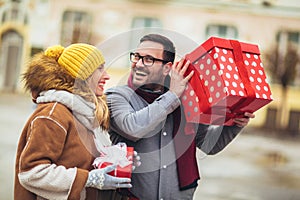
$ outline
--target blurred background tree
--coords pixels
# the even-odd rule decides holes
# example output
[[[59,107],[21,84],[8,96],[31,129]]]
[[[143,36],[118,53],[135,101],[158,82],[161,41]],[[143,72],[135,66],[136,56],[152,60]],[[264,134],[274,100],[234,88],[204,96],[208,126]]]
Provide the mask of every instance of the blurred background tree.
[[[272,48],[267,51],[265,55],[267,67],[271,75],[273,83],[281,84],[281,99],[277,110],[276,123],[274,123],[278,126],[273,128],[286,129],[286,123],[288,116],[287,99],[289,86],[293,85],[297,76],[297,66],[300,60],[298,50],[296,45],[292,42],[288,42],[287,48],[281,48],[280,44],[276,43]]]

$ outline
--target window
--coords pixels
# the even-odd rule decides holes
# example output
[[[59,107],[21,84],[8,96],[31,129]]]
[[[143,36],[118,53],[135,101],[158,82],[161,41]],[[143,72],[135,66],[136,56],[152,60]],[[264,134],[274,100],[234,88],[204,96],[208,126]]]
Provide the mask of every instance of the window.
[[[299,135],[300,133],[300,128],[299,130],[300,124],[300,111],[296,110],[290,110],[289,116],[288,129],[293,136]]]
[[[19,1],[12,1],[11,3],[6,6],[3,10],[1,18],[1,23],[7,23],[5,22],[15,21],[21,23],[26,23],[26,19],[27,15],[26,16],[25,11],[26,10],[22,9],[22,6]]]
[[[92,21],[91,17],[88,13],[75,11],[65,11],[63,15],[62,23],[61,36],[61,43],[63,46],[67,46],[73,43],[83,42],[88,44],[91,36],[91,21]]]
[[[277,35],[276,39],[279,44],[283,44],[292,43],[293,45],[300,46],[300,30],[299,32],[295,31],[281,31],[277,33]]]
[[[130,45],[130,49],[135,48],[138,44],[141,37],[151,32],[151,28],[162,28],[162,24],[160,20],[156,18],[146,17],[135,17],[132,22],[132,29],[135,30],[136,28],[136,31],[132,31],[131,36]]]
[[[297,43],[299,44],[300,42],[299,37],[300,39],[300,33],[298,32],[289,32],[288,35],[288,41],[292,42]]]
[[[236,28],[232,26],[223,25],[211,24],[212,25],[208,25],[206,29],[206,34],[207,38],[213,36],[219,37],[228,38],[236,39],[238,36],[238,32]]]
[[[276,40],[276,41],[278,45],[278,51],[279,51],[281,55],[286,55],[288,52],[289,48],[291,48],[297,51],[299,56],[300,48],[300,31],[280,31],[277,33]],[[298,65],[296,67],[296,77],[293,84],[299,86],[300,84],[300,65],[298,61]]]
[[[159,19],[147,17],[136,17],[135,19],[134,17],[132,24],[132,28],[139,28],[148,27],[146,28],[151,27],[162,27],[162,25]]]
[[[18,78],[20,71],[20,67],[22,62],[23,42],[23,38],[19,33],[14,30],[9,30],[7,31],[1,35],[0,58],[0,88],[7,91],[15,91],[19,82],[18,83]]]
[[[7,12],[3,12],[2,17],[2,18],[1,22],[4,23],[6,22],[8,17],[7,16]]]

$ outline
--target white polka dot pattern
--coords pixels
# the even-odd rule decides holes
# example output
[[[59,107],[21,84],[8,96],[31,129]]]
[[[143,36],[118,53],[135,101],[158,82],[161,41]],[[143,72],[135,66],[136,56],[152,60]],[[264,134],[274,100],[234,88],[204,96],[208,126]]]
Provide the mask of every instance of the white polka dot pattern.
[[[217,47],[213,47],[208,53],[204,54],[192,65],[196,72],[192,79],[198,80],[199,85],[190,85],[183,95],[182,102],[185,108],[187,120],[200,113],[205,113],[209,112],[213,106],[217,106],[224,105],[224,98],[226,101],[226,106],[229,108],[235,104],[242,98],[247,98],[247,89],[252,88],[255,96],[260,102],[257,104],[261,107],[272,100],[271,92],[264,71],[259,55],[251,52],[243,52],[243,62],[248,74],[248,82],[243,82],[242,73],[237,66],[232,49],[228,49]],[[258,106],[252,110],[258,109]]]

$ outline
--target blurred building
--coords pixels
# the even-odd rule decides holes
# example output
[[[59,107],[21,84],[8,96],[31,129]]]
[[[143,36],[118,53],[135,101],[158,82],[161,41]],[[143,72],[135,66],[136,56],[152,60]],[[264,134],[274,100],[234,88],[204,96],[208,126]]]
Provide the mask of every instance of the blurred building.
[[[85,42],[101,46],[104,50],[112,72],[119,74],[127,71],[128,62],[126,57],[129,50],[135,47],[138,38],[148,31],[133,31],[144,27],[151,28],[158,28],[175,32],[192,41],[190,45],[181,44],[176,47],[188,48],[181,51],[182,54],[192,50],[195,45],[200,44],[211,36],[216,36],[236,39],[247,42],[258,44],[260,48],[262,55],[276,44],[280,44],[280,49],[286,49],[289,42],[294,43],[300,51],[300,2],[295,0],[165,0],[0,0],[0,91],[21,91],[22,86],[19,79],[26,61],[30,56],[44,49],[49,45],[60,44],[65,46],[75,42]],[[275,127],[275,114],[280,102],[280,86],[272,82],[272,89],[274,101],[268,106],[269,110],[263,109],[256,114],[256,125],[266,124],[267,127]],[[290,126],[299,132],[300,106],[297,101],[300,97],[299,91],[300,79],[300,66],[298,66],[297,78],[290,90],[288,101],[288,112],[293,114],[293,118],[284,122],[288,124],[291,120],[294,122]]]

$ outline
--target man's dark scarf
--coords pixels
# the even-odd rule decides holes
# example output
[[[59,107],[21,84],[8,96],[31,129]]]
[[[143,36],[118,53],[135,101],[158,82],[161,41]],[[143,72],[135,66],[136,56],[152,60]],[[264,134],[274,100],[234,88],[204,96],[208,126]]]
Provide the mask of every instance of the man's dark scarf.
[[[187,134],[184,132],[186,123],[184,115],[181,114],[181,107],[178,107],[172,114],[174,119],[173,134],[177,161],[177,168],[179,180],[180,190],[185,190],[191,188],[197,187],[197,182],[200,178],[197,164],[196,155],[195,133]],[[154,92],[147,90],[143,89],[143,87],[135,88],[132,83],[132,76],[130,75],[128,82],[128,86],[136,92],[140,96],[146,101],[150,104],[155,101],[158,97],[168,91],[168,89],[170,82],[170,77],[168,76],[166,77],[164,91],[158,92]]]

